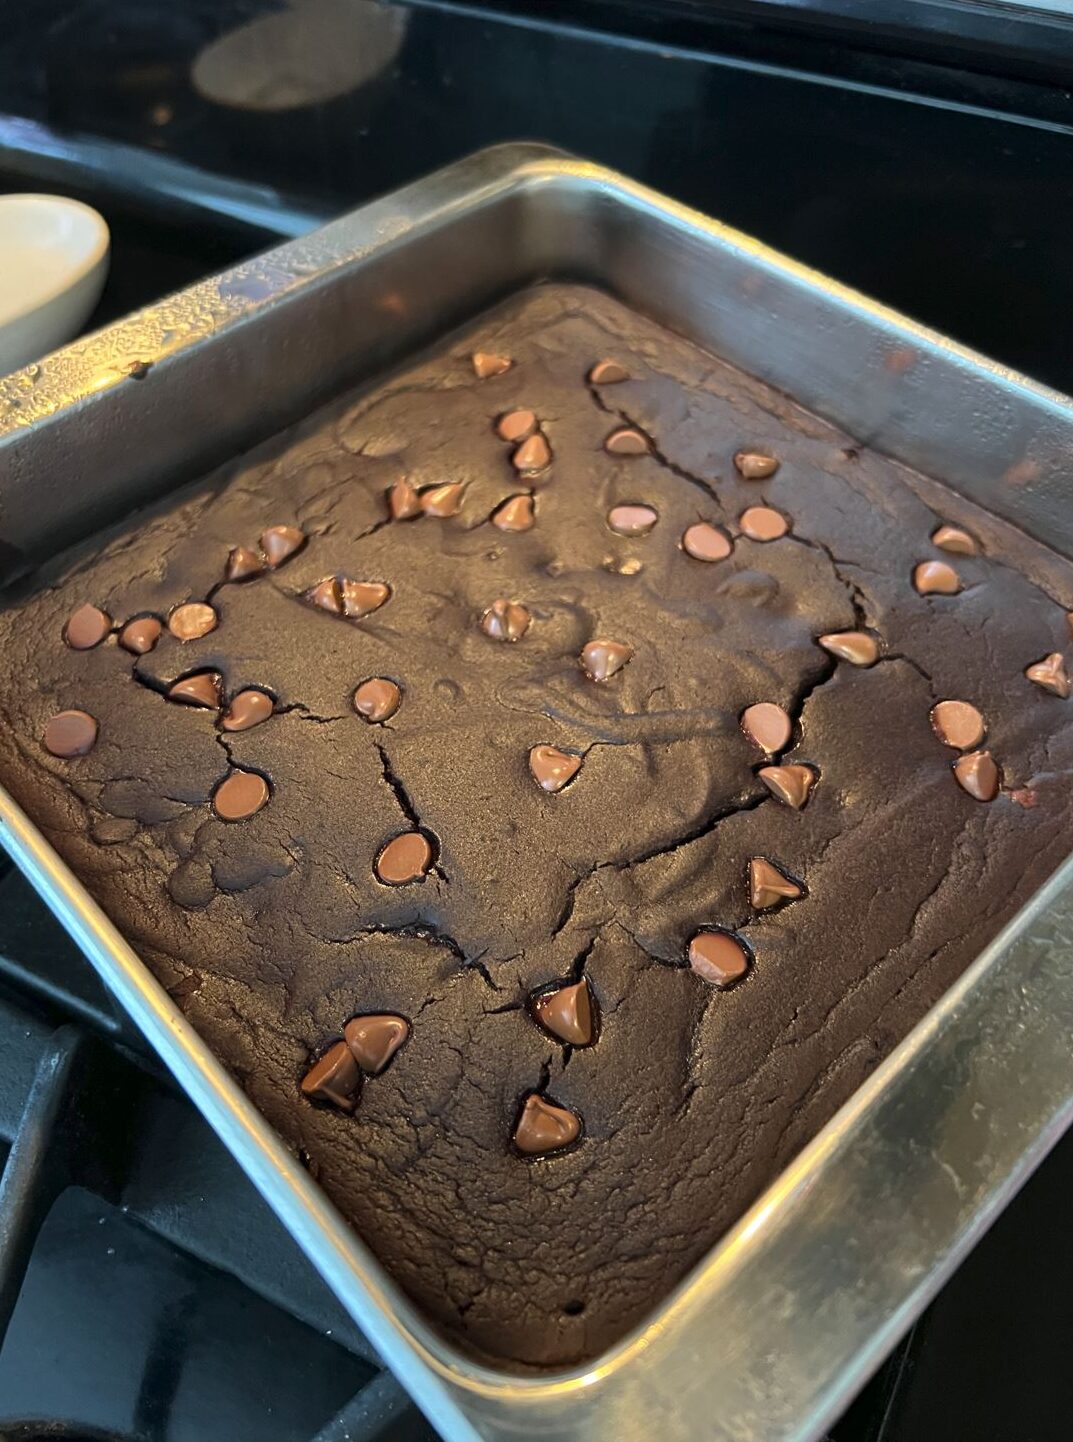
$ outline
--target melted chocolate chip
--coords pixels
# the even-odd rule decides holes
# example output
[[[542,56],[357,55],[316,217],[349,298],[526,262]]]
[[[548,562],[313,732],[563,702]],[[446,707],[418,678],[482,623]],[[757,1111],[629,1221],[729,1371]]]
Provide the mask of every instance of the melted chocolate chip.
[[[422,492],[420,498],[422,511],[427,515],[437,518],[449,518],[457,515],[461,508],[465,484],[456,482],[434,486]]]
[[[770,702],[760,702],[747,707],[740,718],[740,723],[745,735],[769,755],[782,751],[789,741],[792,730],[791,718],[781,706]]]
[[[212,799],[213,810],[222,821],[235,822],[249,818],[258,812],[269,801],[270,791],[267,781],[258,773],[235,769],[217,786]]]
[[[604,385],[620,383],[626,381],[631,378],[627,370],[617,361],[610,359],[604,359],[594,365],[588,375],[588,382],[593,385]]]
[[[771,478],[779,468],[779,461],[772,457],[755,451],[740,451],[734,455],[734,464],[740,475],[746,480],[761,480]]]
[[[511,358],[493,353],[477,352],[471,356],[472,367],[477,377],[483,379],[501,375],[511,368],[513,362]]]
[[[232,583],[244,581],[262,574],[265,569],[265,561],[261,555],[244,546],[235,546],[229,553],[225,571],[225,580]]]
[[[732,542],[723,530],[707,522],[699,522],[689,526],[683,534],[681,542],[682,549],[694,559],[704,562],[714,562],[724,559],[732,553]]]
[[[621,427],[611,432],[604,441],[604,448],[607,453],[616,456],[640,456],[648,453],[650,449],[649,442],[643,433],[633,427]]]
[[[349,619],[360,619],[375,611],[385,604],[391,594],[390,587],[381,582],[359,582],[344,578],[339,583],[342,611],[343,615]]]
[[[202,672],[180,679],[170,686],[166,693],[168,699],[185,704],[217,710],[221,703],[221,675],[216,672]]]
[[[94,746],[98,733],[98,722],[86,712],[76,709],[68,709],[60,712],[50,718],[45,727],[42,738],[42,744],[49,753],[59,758],[66,759],[87,754]]]
[[[178,606],[168,617],[168,629],[181,643],[201,638],[215,629],[218,623],[218,617],[213,607],[205,603],[191,602]]]
[[[392,485],[387,492],[389,511],[392,519],[399,521],[412,519],[422,514],[422,505],[421,498],[413,485],[407,479],[402,479]]]
[[[607,522],[610,529],[617,534],[630,537],[642,536],[650,532],[658,520],[658,513],[653,507],[642,504],[621,504],[611,508],[607,515]]]
[[[86,603],[73,612],[64,627],[63,638],[68,647],[75,650],[87,650],[97,647],[111,631],[112,623],[111,617],[105,612],[92,604]]]
[[[518,472],[533,473],[541,471],[549,465],[552,459],[550,447],[545,437],[539,432],[522,442],[512,454],[511,463]]]
[[[496,425],[496,433],[503,440],[512,443],[519,443],[529,437],[536,430],[538,422],[535,412],[525,409],[519,409],[507,413],[500,417]]]
[[[621,670],[633,656],[633,650],[628,644],[608,639],[594,639],[583,646],[579,659],[580,665],[590,680],[597,682],[604,682]]]
[[[550,793],[556,793],[562,790],[576,775],[582,763],[582,757],[562,751],[550,745],[542,744],[533,747],[529,754],[529,768],[534,779],[543,790]]]
[[[307,539],[304,533],[296,527],[285,525],[277,525],[267,529],[260,537],[260,544],[268,566],[273,569],[281,565],[302,548]]]
[[[976,541],[969,533],[957,527],[949,525],[941,525],[931,536],[932,543],[937,547],[949,553],[972,556],[977,554],[979,549]]]
[[[380,1075],[408,1039],[411,1031],[410,1024],[404,1017],[394,1014],[371,1014],[353,1017],[344,1027],[344,1039],[355,1060],[364,1072],[371,1076]]]
[[[120,646],[133,654],[140,655],[150,652],[156,645],[162,633],[163,627],[162,622],[154,616],[132,618],[121,630],[118,638]]]
[[[221,729],[228,732],[237,732],[250,729],[264,722],[274,713],[274,699],[260,689],[244,689],[236,694],[220,721]]]
[[[758,773],[759,777],[776,798],[794,809],[800,810],[804,808],[817,778],[812,768],[802,764],[786,764],[784,765],[761,768]]]
[[[937,561],[920,562],[913,570],[913,586],[922,595],[936,594],[947,595],[957,594],[961,589],[961,581],[954,569],[945,562]]]
[[[578,1139],[581,1129],[580,1118],[571,1111],[534,1092],[525,1097],[513,1136],[513,1142],[518,1151],[528,1156],[540,1156],[559,1151],[571,1145]]]
[[[784,516],[773,508],[765,506],[756,506],[745,509],[738,521],[742,532],[748,538],[758,542],[770,542],[785,536],[789,528],[789,524]]]
[[[397,711],[401,703],[401,691],[397,684],[389,679],[376,677],[367,680],[359,685],[353,693],[352,704],[355,711],[371,723],[381,723],[391,718]]]
[[[570,1045],[584,1047],[593,1044],[596,1034],[596,1007],[588,981],[583,977],[580,981],[556,986],[539,991],[530,998],[532,1014],[540,1025],[557,1039]]]
[[[521,639],[529,628],[531,621],[530,613],[524,605],[505,598],[499,598],[482,614],[480,625],[485,634],[495,640],[513,643]]]
[[[688,962],[692,971],[708,984],[720,989],[727,989],[744,977],[750,966],[750,953],[744,942],[730,933],[719,931],[701,931],[694,935],[688,946]]]
[[[978,746],[985,734],[985,722],[980,712],[972,704],[958,700],[942,700],[933,707],[930,713],[931,724],[936,735],[943,744],[959,750],[970,750]]]
[[[301,1091],[309,1100],[328,1104],[348,1114],[355,1110],[362,1082],[361,1071],[346,1042],[335,1042],[310,1068],[300,1083]]]
[[[376,860],[375,869],[379,880],[388,885],[397,886],[423,879],[427,874],[433,862],[433,852],[430,842],[424,834],[418,831],[410,831],[396,836],[383,847]]]
[[[749,884],[751,905],[758,910],[768,910],[783,903],[799,899],[805,895],[803,886],[789,877],[764,858],[752,858],[749,863]]]
[[[494,526],[505,532],[523,532],[532,528],[535,519],[533,498],[527,494],[520,494],[509,498],[500,505],[493,514],[491,519]]]
[[[827,633],[817,638],[819,645],[837,658],[858,667],[871,667],[879,658],[879,647],[874,637],[863,631],[847,631],[838,633]]]
[[[313,586],[304,594],[304,598],[309,604],[337,615],[343,615],[343,606],[340,586],[336,577],[332,576],[324,578]]]
[[[1000,772],[989,751],[981,750],[961,756],[954,764],[954,775],[960,786],[974,799],[981,802],[990,802],[997,796],[1000,782]]]
[[[1032,682],[1062,699],[1069,698],[1071,686],[1061,653],[1055,652],[1027,667],[1024,674]]]

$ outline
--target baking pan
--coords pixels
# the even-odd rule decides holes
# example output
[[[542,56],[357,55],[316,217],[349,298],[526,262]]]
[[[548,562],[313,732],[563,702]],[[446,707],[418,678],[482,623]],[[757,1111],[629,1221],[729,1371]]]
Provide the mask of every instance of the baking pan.
[[[592,282],[838,423],[858,439],[945,481],[1069,556],[1073,551],[1068,459],[1073,453],[1073,404],[732,231],[607,171],[537,146],[493,148],[131,317],[0,382],[0,560],[7,575],[278,429],[513,290],[546,276]],[[685,1442],[811,1442],[843,1407],[1073,1117],[1073,861],[1060,869],[905,1041],[644,1326],[597,1360],[569,1373],[516,1376],[478,1364],[445,1343],[421,1318],[217,1061],[125,941],[20,810],[0,791],[0,838],[377,1349],[448,1441],[540,1437],[550,1442]]]

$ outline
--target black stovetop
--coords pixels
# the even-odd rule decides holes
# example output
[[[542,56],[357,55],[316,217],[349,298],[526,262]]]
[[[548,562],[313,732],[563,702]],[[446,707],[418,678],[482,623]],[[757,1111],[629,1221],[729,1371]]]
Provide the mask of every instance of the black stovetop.
[[[1063,253],[1073,214],[1073,112],[1065,75],[1073,32],[998,30],[977,38],[981,8],[934,0],[862,5],[856,0],[746,0],[496,2],[501,15],[451,5],[385,9],[363,0],[40,0],[33,6],[0,0],[0,189],[55,189],[84,196],[107,214],[114,240],[112,273],[96,318],[100,323],[477,147],[503,139],[538,138],[615,166],[746,230],[1036,377],[1073,391],[1073,359],[1062,324],[1073,298],[1073,271]],[[15,873],[0,870],[0,1141],[11,1144],[0,1188],[0,1442],[48,1436],[165,1442],[413,1442],[433,1437],[207,1128],[150,1064],[83,961]],[[833,1442],[1066,1442],[1073,1391],[1061,1354],[1073,1320],[1063,1222],[1073,1171],[1073,1139],[1053,1154],[831,1434]],[[959,12],[956,48],[932,23]],[[890,20],[873,33],[861,15]]]

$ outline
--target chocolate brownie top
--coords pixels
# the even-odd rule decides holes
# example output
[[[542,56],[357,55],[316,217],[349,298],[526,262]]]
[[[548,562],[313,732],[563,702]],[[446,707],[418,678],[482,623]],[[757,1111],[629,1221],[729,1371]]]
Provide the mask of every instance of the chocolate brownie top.
[[[593,291],[555,284],[517,297],[379,388],[348,398],[38,573],[0,614],[0,776],[134,944],[161,981],[403,1287],[454,1341],[506,1365],[565,1365],[595,1355],[643,1320],[928,1008],[1064,856],[1071,832],[1073,741],[1063,651],[1070,645],[1071,566],[943,488],[877,456],[776,393]]]

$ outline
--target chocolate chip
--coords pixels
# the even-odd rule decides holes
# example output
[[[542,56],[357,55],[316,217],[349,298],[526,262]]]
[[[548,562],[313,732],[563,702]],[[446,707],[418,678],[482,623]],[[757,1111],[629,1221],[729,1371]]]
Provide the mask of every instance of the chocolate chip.
[[[213,607],[205,603],[193,602],[180,605],[168,617],[168,629],[181,643],[201,638],[215,629],[218,623],[218,616]]]
[[[744,942],[732,934],[721,931],[701,931],[694,935],[688,946],[688,962],[694,973],[709,984],[720,989],[727,989],[742,979],[748,970],[751,958],[750,953]]]
[[[703,562],[715,562],[726,558],[732,551],[732,542],[725,532],[708,522],[700,522],[690,525],[684,532],[681,541],[682,548],[690,557]]]
[[[251,688],[240,691],[233,699],[220,721],[221,729],[228,732],[236,732],[250,729],[265,721],[273,714],[274,701],[271,696],[260,690]]]
[[[221,705],[221,675],[216,672],[202,672],[180,679],[170,686],[166,693],[168,699],[185,704],[214,709]]]
[[[985,722],[980,712],[972,704],[958,700],[942,700],[933,707],[930,713],[931,724],[936,735],[943,744],[959,750],[970,750],[978,746],[985,734]]]
[[[596,1007],[588,981],[584,977],[577,982],[553,986],[533,994],[530,999],[532,1014],[541,1026],[559,1040],[574,1046],[584,1047],[593,1044],[596,1032]]]
[[[803,886],[790,878],[764,858],[752,858],[749,863],[749,884],[751,905],[758,910],[768,910],[782,903],[800,899],[805,893]]]
[[[986,802],[992,801],[998,793],[1000,778],[999,770],[990,753],[985,750],[962,755],[954,764],[955,778],[963,789],[977,801]]]
[[[611,530],[620,535],[634,537],[648,534],[658,521],[658,513],[653,507],[642,504],[622,504],[610,508],[607,517],[607,523]]]
[[[1066,671],[1061,653],[1055,652],[1027,667],[1024,674],[1031,681],[1062,699],[1068,698],[1071,690],[1071,683]]]
[[[936,594],[948,595],[957,594],[961,589],[961,581],[954,569],[945,562],[937,561],[920,562],[913,570],[913,585],[921,595]]]
[[[71,709],[59,712],[48,721],[43,732],[42,743],[45,749],[54,756],[65,759],[87,754],[95,744],[98,733],[98,722],[90,715],[82,710]]]
[[[871,667],[879,658],[879,647],[874,637],[863,631],[847,631],[838,633],[827,633],[817,638],[819,645],[837,658],[858,667]]]
[[[397,684],[389,679],[376,677],[367,680],[359,685],[353,693],[352,704],[355,711],[371,723],[381,723],[391,718],[397,711],[401,703],[401,691]]]
[[[353,1017],[344,1027],[344,1037],[352,1055],[363,1071],[371,1076],[380,1075],[408,1039],[411,1031],[410,1024],[404,1017],[394,1014],[371,1014]]]
[[[428,838],[418,830],[397,835],[383,847],[376,860],[375,868],[378,878],[387,885],[398,886],[422,879],[426,876],[433,862],[433,850]]]
[[[531,618],[529,611],[525,606],[505,598],[499,598],[482,614],[480,625],[485,634],[496,641],[516,642],[522,638],[530,626]]]
[[[612,359],[604,359],[594,365],[588,374],[588,382],[593,385],[604,385],[620,383],[626,381],[631,378],[627,370],[619,363]]]
[[[342,610],[343,615],[350,619],[360,619],[382,607],[390,597],[391,591],[389,586],[381,582],[359,582],[344,578],[339,582]]]
[[[512,464],[518,472],[533,473],[544,469],[552,462],[551,450],[545,437],[539,432],[530,437],[517,447],[511,457]]]
[[[235,769],[218,785],[213,795],[212,806],[219,819],[231,822],[241,821],[255,815],[269,800],[270,790],[265,778],[258,773]]]
[[[148,653],[156,646],[164,627],[158,617],[146,616],[132,619],[121,630],[118,638],[120,646],[132,653],[139,655]]]
[[[111,631],[112,623],[111,617],[105,612],[92,604],[86,603],[73,612],[64,627],[63,638],[68,647],[77,650],[89,650],[100,644]]]
[[[532,776],[540,787],[547,792],[556,793],[562,790],[576,775],[581,765],[582,757],[562,751],[550,745],[542,744],[533,747],[529,754],[529,766]]]
[[[741,715],[740,723],[745,735],[768,754],[774,754],[784,749],[790,738],[792,730],[791,718],[781,706],[770,702],[760,702],[747,707]]]
[[[738,521],[744,535],[757,542],[770,542],[783,537],[789,529],[789,524],[784,516],[775,509],[765,506],[756,506],[745,509]]]
[[[300,1083],[301,1092],[310,1100],[329,1104],[346,1113],[352,1113],[356,1106],[362,1082],[362,1076],[358,1064],[345,1041],[335,1042],[310,1068]]]
[[[343,606],[340,586],[336,577],[332,576],[324,578],[313,586],[304,594],[304,598],[309,604],[337,615],[343,615]]]
[[[471,358],[473,369],[478,378],[484,379],[500,375],[510,369],[513,363],[511,358],[493,353],[475,352]]]
[[[503,532],[522,532],[532,528],[535,520],[533,498],[526,494],[511,496],[499,506],[491,517],[492,524]]]
[[[594,639],[586,644],[582,649],[579,660],[583,670],[590,680],[603,683],[623,668],[630,660],[634,653],[632,648],[624,643],[608,639]]]
[[[581,1119],[571,1111],[534,1092],[525,1097],[514,1131],[513,1142],[518,1151],[529,1156],[547,1155],[570,1146],[578,1139],[581,1129]]]
[[[949,525],[942,525],[932,533],[931,540],[935,546],[949,553],[972,556],[978,554],[978,546],[976,540],[967,532],[957,527]]]
[[[225,571],[225,580],[232,583],[243,581],[262,574],[265,568],[265,562],[261,555],[244,546],[236,546],[229,553]]]
[[[387,492],[389,511],[392,519],[399,521],[413,519],[422,513],[421,499],[415,487],[406,479],[402,479],[392,485]]]
[[[269,568],[277,568],[302,548],[307,539],[304,533],[296,527],[285,525],[277,525],[267,529],[260,537],[260,544]]]
[[[650,449],[649,441],[642,432],[633,427],[622,427],[611,432],[604,441],[604,449],[609,454],[617,456],[636,456],[647,454]]]
[[[803,764],[787,764],[761,768],[758,773],[759,777],[776,798],[794,809],[800,810],[804,808],[817,778],[812,768]]]
[[[512,443],[518,443],[526,439],[536,430],[538,422],[534,411],[526,409],[517,409],[509,412],[500,417],[496,425],[496,433],[503,440]]]
[[[458,514],[462,504],[465,484],[456,482],[434,486],[422,492],[420,498],[422,511],[427,515],[437,518],[449,518]]]
[[[740,451],[734,455],[734,464],[740,475],[747,480],[763,480],[771,477],[779,469],[779,461],[772,457],[758,452],[748,451]]]

